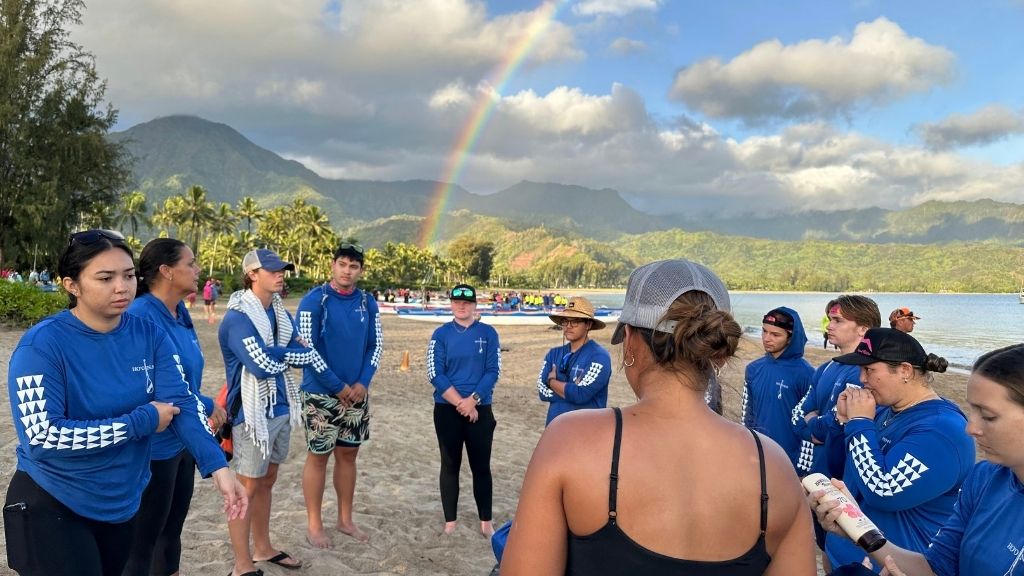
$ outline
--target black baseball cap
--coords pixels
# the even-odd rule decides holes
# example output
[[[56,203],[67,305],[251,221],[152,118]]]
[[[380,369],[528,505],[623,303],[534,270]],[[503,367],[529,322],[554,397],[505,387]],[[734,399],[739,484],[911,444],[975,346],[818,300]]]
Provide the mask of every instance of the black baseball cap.
[[[450,301],[458,301],[477,302],[476,292],[474,288],[467,284],[457,284],[451,291],[449,297]]]
[[[854,352],[836,357],[832,360],[843,364],[863,366],[877,362],[898,363],[908,363],[914,366],[923,368],[926,364],[928,359],[927,354],[921,345],[913,336],[898,330],[890,328],[872,328],[867,331]]]
[[[792,334],[794,327],[794,319],[786,312],[778,308],[767,313],[762,320],[763,323],[781,328]]]

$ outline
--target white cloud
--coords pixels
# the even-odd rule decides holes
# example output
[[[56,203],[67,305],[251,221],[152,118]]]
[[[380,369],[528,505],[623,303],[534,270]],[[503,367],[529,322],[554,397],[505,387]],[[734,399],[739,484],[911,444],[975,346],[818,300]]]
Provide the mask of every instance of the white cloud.
[[[583,16],[594,16],[603,15],[622,16],[637,11],[656,11],[662,0],[583,0],[573,6],[573,12],[578,15]]]
[[[612,52],[624,55],[638,53],[646,51],[647,46],[644,42],[624,37],[619,37],[614,40],[609,47]]]
[[[717,58],[703,59],[677,72],[670,96],[711,117],[741,119],[752,125],[775,119],[826,118],[849,113],[860,105],[884,103],[949,82],[953,74],[954,56],[946,49],[909,36],[896,24],[883,17],[872,22],[859,24],[850,40],[834,37],[827,41],[809,40],[790,45],[774,40],[763,42],[725,63]]]
[[[989,144],[1016,134],[1024,134],[1024,115],[1000,104],[989,104],[969,114],[952,114],[940,122],[919,124],[915,129],[925,143],[932,149],[941,150],[965,146]]]

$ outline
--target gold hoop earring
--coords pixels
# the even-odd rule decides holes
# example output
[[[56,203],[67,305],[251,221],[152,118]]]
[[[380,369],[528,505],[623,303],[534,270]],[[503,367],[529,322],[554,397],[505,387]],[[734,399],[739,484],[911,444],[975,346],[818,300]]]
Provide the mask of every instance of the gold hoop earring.
[[[635,363],[636,358],[635,357],[631,350],[627,350],[627,354],[628,353],[630,357],[630,361],[626,362],[624,359],[622,363],[624,367],[632,367]]]

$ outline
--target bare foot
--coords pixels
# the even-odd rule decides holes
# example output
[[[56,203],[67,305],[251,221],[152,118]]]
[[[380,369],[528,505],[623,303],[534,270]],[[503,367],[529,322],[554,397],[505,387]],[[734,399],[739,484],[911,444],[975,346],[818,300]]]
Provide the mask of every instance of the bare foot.
[[[327,535],[323,529],[315,531],[311,530],[307,530],[306,540],[312,546],[319,549],[328,549],[332,547],[332,543],[331,538]]]
[[[364,543],[369,542],[369,535],[363,532],[354,523],[346,526],[339,524],[337,526],[337,530],[344,534],[353,538],[359,542]]]
[[[456,529],[457,523],[454,521],[450,522],[446,522],[444,528],[444,534],[449,535],[453,534]]]
[[[480,526],[480,530],[483,535],[489,538],[496,532],[493,526],[492,521],[481,521]]]

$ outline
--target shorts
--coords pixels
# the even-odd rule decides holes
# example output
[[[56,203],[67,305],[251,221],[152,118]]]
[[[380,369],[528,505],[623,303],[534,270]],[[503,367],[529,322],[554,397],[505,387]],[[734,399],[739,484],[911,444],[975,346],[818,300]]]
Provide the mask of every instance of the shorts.
[[[358,447],[369,438],[369,422],[370,418],[369,395],[361,402],[344,409],[340,401],[336,396],[310,393],[302,391],[303,419],[308,451],[314,454],[322,455],[331,453],[335,447]]]
[[[260,478],[266,475],[270,464],[281,464],[286,460],[289,450],[289,444],[291,428],[288,414],[284,414],[267,420],[268,436],[268,455],[264,456],[252,440],[252,432],[248,430],[244,423],[235,425],[233,431],[233,461],[236,465],[236,474],[250,478]]]
[[[214,300],[210,299],[205,299],[204,297],[204,304],[207,305],[212,305],[214,302]]]

